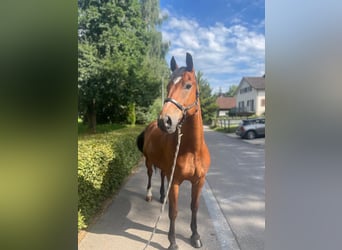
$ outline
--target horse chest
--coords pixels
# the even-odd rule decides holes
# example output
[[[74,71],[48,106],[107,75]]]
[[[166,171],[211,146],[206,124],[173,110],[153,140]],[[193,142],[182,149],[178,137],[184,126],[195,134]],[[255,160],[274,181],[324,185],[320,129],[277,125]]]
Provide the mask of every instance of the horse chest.
[[[201,160],[196,157],[196,156],[192,154],[188,154],[183,156],[178,157],[177,162],[177,171],[176,173],[185,178],[183,179],[189,179],[201,177],[202,173],[201,168],[202,170],[202,164]]]

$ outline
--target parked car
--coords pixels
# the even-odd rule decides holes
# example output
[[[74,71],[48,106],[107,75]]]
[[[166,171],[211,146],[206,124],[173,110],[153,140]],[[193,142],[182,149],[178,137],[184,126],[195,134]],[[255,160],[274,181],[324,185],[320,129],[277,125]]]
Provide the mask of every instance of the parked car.
[[[234,133],[242,138],[251,139],[253,139],[257,137],[261,137],[265,136],[265,118],[255,118],[257,119],[252,119],[242,120],[242,121],[238,127]]]

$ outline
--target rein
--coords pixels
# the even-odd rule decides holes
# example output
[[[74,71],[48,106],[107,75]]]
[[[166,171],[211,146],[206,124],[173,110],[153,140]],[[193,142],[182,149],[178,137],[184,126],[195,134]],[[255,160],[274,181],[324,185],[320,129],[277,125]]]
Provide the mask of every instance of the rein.
[[[165,198],[160,211],[160,214],[157,219],[155,225],[151,234],[150,238],[143,249],[144,250],[149,246],[154,235],[158,224],[160,220],[165,207],[166,202],[168,198],[168,196],[173,179],[176,163],[177,158],[181,141],[181,135],[182,137],[181,130],[181,125],[180,123],[177,127],[177,135],[178,133],[176,150],[175,154],[172,169],[171,176],[168,184],[168,188],[166,193]],[[196,101],[197,103],[197,100]]]

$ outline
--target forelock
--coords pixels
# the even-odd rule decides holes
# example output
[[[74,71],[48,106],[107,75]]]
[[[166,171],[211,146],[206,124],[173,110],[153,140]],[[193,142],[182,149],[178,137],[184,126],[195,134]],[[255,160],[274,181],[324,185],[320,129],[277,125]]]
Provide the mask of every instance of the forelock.
[[[186,71],[186,67],[179,67],[181,68],[177,68],[176,71],[175,69],[171,75],[170,80],[171,81],[175,84],[177,84],[182,77],[184,72]]]

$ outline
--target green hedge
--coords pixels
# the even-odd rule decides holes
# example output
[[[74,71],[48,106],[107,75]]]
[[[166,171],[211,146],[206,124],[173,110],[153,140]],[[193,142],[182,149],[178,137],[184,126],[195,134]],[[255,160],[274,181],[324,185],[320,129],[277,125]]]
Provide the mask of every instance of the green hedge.
[[[130,173],[132,169],[137,163],[141,156],[136,146],[136,137],[143,130],[139,127],[134,129],[130,128],[120,130],[108,133],[79,137],[78,148],[78,229],[86,228],[91,217],[96,214],[101,206],[103,201],[109,197],[119,188],[123,181]]]

